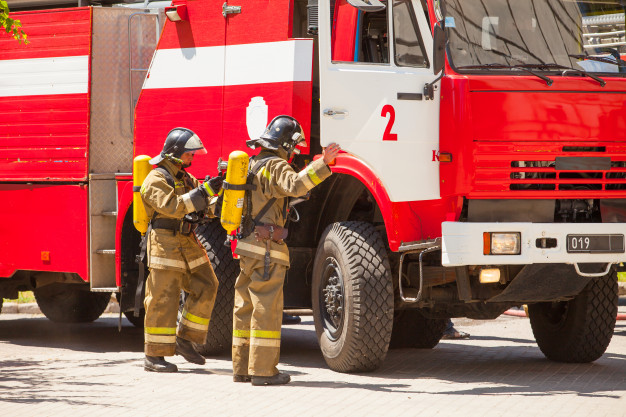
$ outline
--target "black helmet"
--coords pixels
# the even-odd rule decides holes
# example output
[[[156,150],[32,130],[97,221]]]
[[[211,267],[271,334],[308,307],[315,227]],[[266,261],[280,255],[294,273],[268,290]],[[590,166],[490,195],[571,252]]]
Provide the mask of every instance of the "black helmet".
[[[300,153],[294,146],[306,146],[305,136],[302,128],[298,121],[291,116],[283,115],[279,115],[272,120],[266,128],[264,132],[259,139],[247,140],[247,146],[253,149],[259,146],[271,150],[278,150],[281,146],[286,150],[289,155],[293,152]]]
[[[168,134],[165,141],[163,149],[159,155],[149,160],[150,164],[155,165],[166,159],[168,159],[175,163],[182,164],[181,156],[186,152],[206,153],[206,150],[198,136],[191,130],[186,128],[178,127],[171,130]]]

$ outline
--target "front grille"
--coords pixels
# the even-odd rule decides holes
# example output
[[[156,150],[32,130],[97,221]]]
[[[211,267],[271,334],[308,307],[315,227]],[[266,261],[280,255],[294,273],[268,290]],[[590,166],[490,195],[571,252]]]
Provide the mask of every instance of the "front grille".
[[[503,144],[478,142],[474,149],[474,161],[476,170],[471,193],[476,197],[484,197],[505,192],[541,198],[585,197],[590,198],[626,198],[626,144],[603,143],[589,144],[582,146],[578,144],[534,142]]]

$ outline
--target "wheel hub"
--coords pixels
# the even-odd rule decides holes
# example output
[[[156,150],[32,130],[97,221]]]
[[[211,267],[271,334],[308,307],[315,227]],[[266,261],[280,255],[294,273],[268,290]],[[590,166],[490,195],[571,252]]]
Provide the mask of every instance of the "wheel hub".
[[[323,284],[321,288],[321,295],[324,302],[324,309],[322,313],[325,329],[331,339],[336,340],[342,332],[343,322],[344,305],[343,307],[344,294],[343,281],[341,271],[335,259],[328,257],[323,276]]]

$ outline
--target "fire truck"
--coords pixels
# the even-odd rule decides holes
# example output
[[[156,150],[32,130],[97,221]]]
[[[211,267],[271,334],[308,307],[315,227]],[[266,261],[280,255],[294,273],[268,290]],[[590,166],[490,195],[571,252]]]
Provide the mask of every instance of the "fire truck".
[[[333,174],[291,211],[288,241],[291,263],[284,289],[286,307],[312,309],[319,345],[329,367],[340,372],[369,371],[380,366],[389,348],[433,348],[440,341],[448,318],[495,319],[511,307],[526,304],[537,345],[549,360],[590,363],[603,355],[612,337],[618,304],[617,267],[625,261],[626,207],[626,60],[624,0],[272,0],[176,0],[162,9],[142,10],[104,5],[16,12],[31,43],[23,45],[3,35],[0,47],[0,297],[32,288],[44,315],[57,322],[84,322],[98,319],[113,292],[130,321],[141,327],[141,318],[134,315],[140,235],[132,225],[132,158],[159,153],[168,130],[178,126],[190,128],[200,136],[209,151],[188,170],[198,177],[218,174],[217,160],[246,147],[276,114],[291,114],[304,126],[309,148],[291,162],[300,170],[329,143],[338,142],[343,150],[331,166]],[[233,286],[239,270],[218,220],[196,230],[221,283],[203,354],[227,350],[231,343]]]

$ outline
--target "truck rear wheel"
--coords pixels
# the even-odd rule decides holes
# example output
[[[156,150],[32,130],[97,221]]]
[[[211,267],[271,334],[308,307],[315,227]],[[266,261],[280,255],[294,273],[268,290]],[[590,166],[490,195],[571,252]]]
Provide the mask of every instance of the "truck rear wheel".
[[[426,317],[418,310],[413,309],[411,310],[399,310],[394,313],[393,331],[391,337],[390,348],[394,349],[399,348],[413,348],[432,349],[438,344],[442,337],[447,325],[447,319],[431,319]]]
[[[204,225],[199,226],[196,232],[197,239],[205,249],[219,282],[217,295],[211,318],[205,345],[195,345],[198,352],[205,356],[218,354],[230,349],[232,344],[233,313],[234,303],[234,285],[239,272],[239,262],[233,258],[230,246],[225,246],[226,234],[219,221],[212,221]]]
[[[532,329],[538,345],[541,350],[548,359],[559,362],[582,363],[592,362],[602,356],[611,341],[616,321],[618,301],[618,286],[614,270],[604,277],[592,279],[582,292],[572,300],[560,302],[547,302],[528,305],[528,312]]]
[[[37,303],[42,313],[49,319],[54,322],[65,323],[82,323],[91,322],[99,318],[106,308],[111,298],[111,292],[90,292],[88,287],[84,285],[70,284],[60,284],[56,283],[37,288],[33,291]]]
[[[138,318],[134,316],[134,311],[126,311],[123,313],[129,322],[134,326],[140,328],[144,328],[145,310],[142,308],[140,311]]]
[[[312,300],[314,320],[317,337],[325,360],[331,369],[341,372],[371,371],[379,367],[385,358],[390,341],[393,322],[393,288],[386,248],[380,235],[371,224],[363,222],[343,222],[331,224],[323,233],[315,256],[312,284]]]

